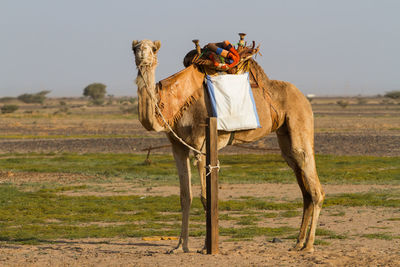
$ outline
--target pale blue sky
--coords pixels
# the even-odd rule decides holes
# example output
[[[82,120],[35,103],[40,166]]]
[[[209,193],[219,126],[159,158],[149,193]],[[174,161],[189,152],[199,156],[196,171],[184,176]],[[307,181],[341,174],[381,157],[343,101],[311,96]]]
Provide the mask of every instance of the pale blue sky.
[[[261,45],[262,57],[256,58],[270,78],[293,82],[302,92],[320,95],[362,95],[382,94],[391,90],[400,90],[400,0],[346,0],[327,1],[321,0],[231,1],[189,1],[79,0],[60,1],[54,0],[0,0],[0,96],[16,96],[23,93],[51,90],[51,96],[80,96],[85,86],[93,82],[101,82],[107,85],[108,94],[132,96],[137,94],[134,80],[136,73],[131,47],[132,39],[162,40],[162,47],[159,53],[159,66],[157,70],[157,81],[183,69],[182,60],[186,52],[193,48],[192,39],[199,39],[201,45],[226,39],[233,43],[238,41],[238,32],[247,32],[247,41],[254,40]]]

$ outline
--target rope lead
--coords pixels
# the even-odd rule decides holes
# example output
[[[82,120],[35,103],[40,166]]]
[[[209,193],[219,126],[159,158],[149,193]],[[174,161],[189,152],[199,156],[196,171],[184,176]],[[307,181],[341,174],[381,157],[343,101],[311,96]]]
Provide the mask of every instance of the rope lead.
[[[211,166],[211,164],[210,164],[204,167],[209,171],[206,173],[206,177],[211,174],[211,173],[213,169],[217,169],[219,173],[220,167],[220,165],[219,160],[216,166]]]

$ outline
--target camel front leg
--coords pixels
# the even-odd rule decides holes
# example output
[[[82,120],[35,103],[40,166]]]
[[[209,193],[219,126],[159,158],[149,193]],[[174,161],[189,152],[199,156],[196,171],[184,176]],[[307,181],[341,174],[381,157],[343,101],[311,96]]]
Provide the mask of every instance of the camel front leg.
[[[182,219],[181,232],[179,242],[176,248],[170,252],[174,252],[182,248],[183,252],[189,252],[188,242],[189,232],[189,213],[192,200],[191,177],[189,157],[189,150],[185,147],[179,144],[172,144],[173,154],[175,159],[179,177],[180,185],[180,201],[182,212]]]
[[[207,202],[206,195],[206,168],[205,170],[206,162],[206,157],[203,155],[196,155],[197,159],[197,166],[200,179],[201,186],[201,190],[200,197],[204,210],[205,217],[206,219]],[[207,251],[206,246],[206,241],[205,239],[204,246],[202,249],[198,251],[199,253],[206,254]]]

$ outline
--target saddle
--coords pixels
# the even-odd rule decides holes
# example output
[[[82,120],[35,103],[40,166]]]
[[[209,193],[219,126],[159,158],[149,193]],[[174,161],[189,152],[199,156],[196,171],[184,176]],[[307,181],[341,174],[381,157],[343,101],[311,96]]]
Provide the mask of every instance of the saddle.
[[[211,76],[225,74],[240,74],[246,72],[250,72],[250,84],[253,89],[263,87],[262,83],[249,66],[249,61],[255,54],[259,53],[259,44],[256,48],[254,40],[251,46],[248,46],[244,39],[245,34],[240,33],[240,40],[236,49],[227,40],[219,43],[210,43],[201,48],[198,40],[193,40],[197,49],[189,51],[185,56],[183,62],[185,69],[161,81],[157,85],[157,89],[159,101],[159,107],[165,120],[172,126],[178,119],[182,117],[184,111],[202,95],[202,92],[205,75]],[[161,125],[166,125],[160,114],[156,112],[157,119]]]
[[[244,39],[245,34],[240,33],[240,40],[236,49],[228,40],[217,43],[210,43],[201,48],[198,40],[192,40],[196,47],[196,49],[189,51],[185,56],[183,62],[184,66],[187,67],[193,64],[206,74],[210,75],[210,74],[214,75],[219,72],[225,72],[229,74],[237,74],[242,72],[242,68],[245,62],[249,60],[253,56],[259,52],[259,44],[255,49],[255,41],[252,42],[252,46],[248,46]]]

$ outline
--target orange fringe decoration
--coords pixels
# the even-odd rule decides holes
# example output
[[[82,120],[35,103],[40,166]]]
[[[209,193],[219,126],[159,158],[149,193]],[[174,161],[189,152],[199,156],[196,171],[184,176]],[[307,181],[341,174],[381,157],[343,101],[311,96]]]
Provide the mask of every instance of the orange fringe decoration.
[[[157,84],[158,88],[159,101],[158,105],[164,118],[171,127],[182,117],[184,110],[196,102],[201,95],[203,88],[203,83],[205,74],[197,70],[195,66],[191,65],[185,69],[161,81]],[[161,125],[166,126],[160,115],[157,111],[155,113],[158,120]]]

